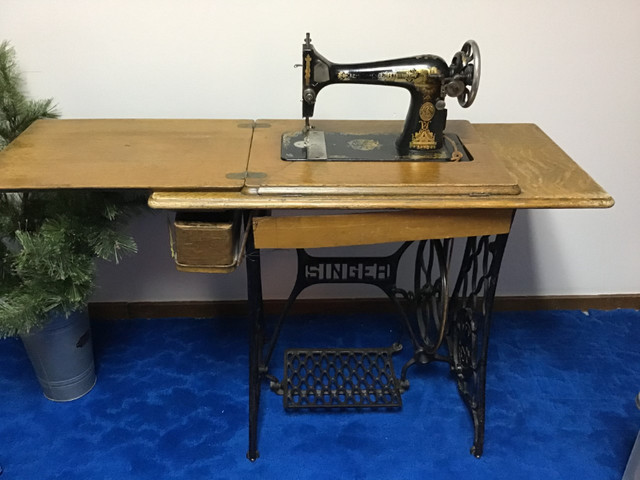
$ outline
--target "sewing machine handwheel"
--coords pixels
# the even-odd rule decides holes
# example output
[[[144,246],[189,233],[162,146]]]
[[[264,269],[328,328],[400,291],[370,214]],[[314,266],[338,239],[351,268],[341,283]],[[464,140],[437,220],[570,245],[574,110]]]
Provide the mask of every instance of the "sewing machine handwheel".
[[[463,53],[465,58],[463,60],[464,70],[470,70],[471,78],[465,82],[470,88],[465,88],[463,92],[457,97],[460,105],[464,108],[471,106],[475,99],[479,86],[481,71],[481,59],[478,45],[475,41],[470,40],[465,43],[461,49],[461,53]]]

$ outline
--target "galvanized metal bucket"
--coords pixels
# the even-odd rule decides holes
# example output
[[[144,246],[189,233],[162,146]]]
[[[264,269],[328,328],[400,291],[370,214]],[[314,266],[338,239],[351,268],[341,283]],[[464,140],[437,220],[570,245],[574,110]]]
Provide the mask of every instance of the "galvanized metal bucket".
[[[54,312],[50,314],[51,319],[43,328],[21,336],[24,345],[45,396],[52,401],[64,402],[74,400],[81,397],[90,391],[96,383],[93,349],[88,311],[85,309],[71,314],[67,317],[62,312]]]

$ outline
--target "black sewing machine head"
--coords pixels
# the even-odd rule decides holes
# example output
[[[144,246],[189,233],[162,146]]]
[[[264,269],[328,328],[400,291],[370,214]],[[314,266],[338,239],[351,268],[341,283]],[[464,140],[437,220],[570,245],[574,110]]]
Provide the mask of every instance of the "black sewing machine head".
[[[316,51],[307,32],[302,51],[302,115],[305,119],[305,127],[298,135],[290,134],[283,136],[282,158],[286,160],[452,160],[459,160],[464,149],[457,138],[444,137],[447,112],[445,105],[445,97],[457,97],[459,104],[466,108],[472,104],[477,94],[480,76],[480,54],[477,44],[472,40],[467,41],[448,64],[440,57],[428,54],[398,59],[363,63],[341,64],[331,62]],[[318,93],[326,86],[339,83],[387,85],[408,89],[412,97],[402,133],[394,142],[393,152],[370,148],[369,158],[364,158],[360,155],[350,158],[341,151],[332,156],[326,149],[341,141],[326,138],[327,132],[317,132],[309,125],[309,118],[313,116]],[[387,138],[379,145],[388,144]],[[344,139],[348,143],[357,139]]]

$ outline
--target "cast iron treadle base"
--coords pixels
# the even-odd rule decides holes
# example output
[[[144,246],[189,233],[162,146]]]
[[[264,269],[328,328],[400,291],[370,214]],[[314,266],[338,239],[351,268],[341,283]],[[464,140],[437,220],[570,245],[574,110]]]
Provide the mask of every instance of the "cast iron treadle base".
[[[392,354],[400,350],[399,344],[388,348],[366,349],[291,349],[286,351],[284,361],[285,367],[283,383],[283,404],[286,409],[303,408],[380,408],[401,407],[402,403],[398,380],[393,369]]]

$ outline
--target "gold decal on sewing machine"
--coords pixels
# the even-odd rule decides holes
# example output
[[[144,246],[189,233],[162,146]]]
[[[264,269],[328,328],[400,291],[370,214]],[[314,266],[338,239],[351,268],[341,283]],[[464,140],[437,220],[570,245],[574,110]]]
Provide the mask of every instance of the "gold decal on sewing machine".
[[[350,79],[350,73],[347,71],[340,71],[339,73],[338,71],[337,78],[341,81],[346,81]]]
[[[416,85],[417,90],[420,92],[424,101],[432,101],[432,102],[436,101],[440,91],[439,89],[439,85],[435,83],[427,83],[423,85]]]
[[[436,143],[434,134],[428,128],[429,122],[420,121],[421,129],[417,132],[413,134],[409,145],[411,149],[424,150],[430,150],[436,148]]]
[[[419,86],[427,84],[431,76],[440,75],[440,70],[434,66],[427,69],[415,69],[391,71],[385,71],[378,73],[378,79],[385,82],[402,82],[411,83]]]
[[[353,149],[361,151],[369,151],[381,148],[379,141],[372,139],[366,139],[360,138],[358,139],[351,140],[346,143]]]
[[[429,124],[435,113],[435,106],[430,102],[425,102],[421,107],[419,111],[420,121],[420,130],[413,134],[409,145],[411,149],[424,150],[431,150],[436,148],[436,141],[434,133],[429,128]]]
[[[419,114],[422,121],[428,122],[434,117],[435,113],[435,106],[430,102],[425,102],[421,107],[419,111]]]
[[[305,58],[305,72],[304,76],[305,80],[305,86],[309,86],[310,84],[311,68],[311,62],[312,58],[308,53]]]

